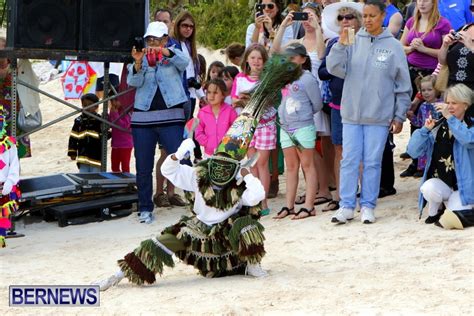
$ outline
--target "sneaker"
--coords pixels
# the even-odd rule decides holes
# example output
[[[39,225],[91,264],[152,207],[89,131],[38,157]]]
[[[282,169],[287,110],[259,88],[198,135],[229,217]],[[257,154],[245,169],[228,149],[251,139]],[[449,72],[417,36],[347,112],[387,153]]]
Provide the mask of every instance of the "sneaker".
[[[247,264],[246,268],[245,275],[249,275],[254,277],[259,278],[268,276],[268,273],[264,270],[261,267],[260,263],[256,263],[258,264]]]
[[[354,209],[350,208],[342,207],[340,207],[336,212],[331,219],[331,222],[336,223],[345,224],[348,220],[352,220],[354,217]]]
[[[141,212],[139,218],[140,223],[150,224],[153,220],[153,216],[151,212]]]
[[[153,199],[154,204],[158,207],[167,207],[171,206],[171,204],[169,200],[168,195],[164,193],[161,193],[154,196]]]
[[[106,279],[96,282],[92,283],[92,285],[98,285],[100,290],[101,291],[105,291],[111,287],[117,285],[124,277],[124,275],[122,271],[120,271],[118,272]]]
[[[365,224],[368,224],[375,223],[374,209],[370,208],[364,206],[364,207],[361,208],[361,222]]]
[[[170,204],[176,206],[185,206],[186,204],[183,199],[182,199],[180,195],[176,194],[174,194],[168,197],[168,199]]]

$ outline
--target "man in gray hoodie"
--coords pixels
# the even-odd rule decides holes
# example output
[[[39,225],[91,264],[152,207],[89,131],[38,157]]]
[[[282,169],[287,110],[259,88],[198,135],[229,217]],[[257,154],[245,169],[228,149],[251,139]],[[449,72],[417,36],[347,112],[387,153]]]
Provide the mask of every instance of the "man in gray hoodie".
[[[340,208],[332,218],[332,222],[345,223],[353,218],[356,205],[356,194],[359,176],[359,164],[363,164],[360,204],[361,208],[361,221],[366,224],[375,222],[374,210],[379,192],[382,154],[389,131],[395,134],[400,132],[410,103],[411,87],[407,62],[401,43],[393,37],[389,30],[382,28],[385,6],[381,0],[369,0],[364,4],[363,15],[364,27],[356,34],[354,42],[350,40],[350,30],[344,29],[341,33],[339,42],[335,44],[327,57],[327,68],[330,73],[345,80],[341,103],[341,112],[343,127],[343,156],[340,175]]]

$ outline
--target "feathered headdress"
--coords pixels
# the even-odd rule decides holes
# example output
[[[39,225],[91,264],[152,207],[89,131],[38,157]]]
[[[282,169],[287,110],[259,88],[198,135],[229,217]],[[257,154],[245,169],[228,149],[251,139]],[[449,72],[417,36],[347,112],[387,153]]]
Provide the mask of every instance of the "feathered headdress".
[[[213,183],[220,186],[225,185],[234,179],[239,169],[240,162],[246,155],[251,141],[259,121],[267,108],[274,105],[278,102],[281,90],[285,85],[296,80],[301,76],[302,72],[301,66],[292,63],[287,56],[281,55],[275,55],[267,61],[260,77],[260,81],[257,85],[251,92],[251,96],[249,101],[241,113],[230,127],[207,164],[210,178]]]

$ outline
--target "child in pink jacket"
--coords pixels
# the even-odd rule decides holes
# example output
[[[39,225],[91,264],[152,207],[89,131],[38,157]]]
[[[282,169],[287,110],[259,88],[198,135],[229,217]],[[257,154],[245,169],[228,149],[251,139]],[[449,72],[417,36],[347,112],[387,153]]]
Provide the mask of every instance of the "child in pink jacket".
[[[237,114],[233,107],[226,103],[224,101],[227,90],[226,84],[220,79],[215,79],[208,82],[206,86],[208,104],[200,109],[198,114],[199,124],[196,129],[195,134],[195,138],[204,149],[206,157],[212,156],[218,145],[229,128],[237,117]]]

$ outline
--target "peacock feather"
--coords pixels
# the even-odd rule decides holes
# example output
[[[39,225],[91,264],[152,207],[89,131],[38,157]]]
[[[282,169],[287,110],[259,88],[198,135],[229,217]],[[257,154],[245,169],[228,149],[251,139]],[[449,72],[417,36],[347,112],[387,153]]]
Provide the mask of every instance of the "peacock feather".
[[[246,113],[249,116],[255,118],[258,123],[265,110],[267,107],[275,105],[279,99],[279,93],[286,85],[298,79],[302,74],[302,70],[301,66],[292,63],[287,56],[275,54],[267,61],[260,77],[260,81],[256,87],[251,92],[251,97],[248,103],[242,112],[242,114]]]
[[[256,128],[262,116],[267,108],[276,104],[280,98],[280,92],[286,85],[298,79],[303,73],[301,66],[291,62],[287,56],[274,54],[266,63],[260,77],[260,81],[250,93],[251,97],[244,109],[231,126],[214,153],[224,153],[237,160],[244,159]]]

